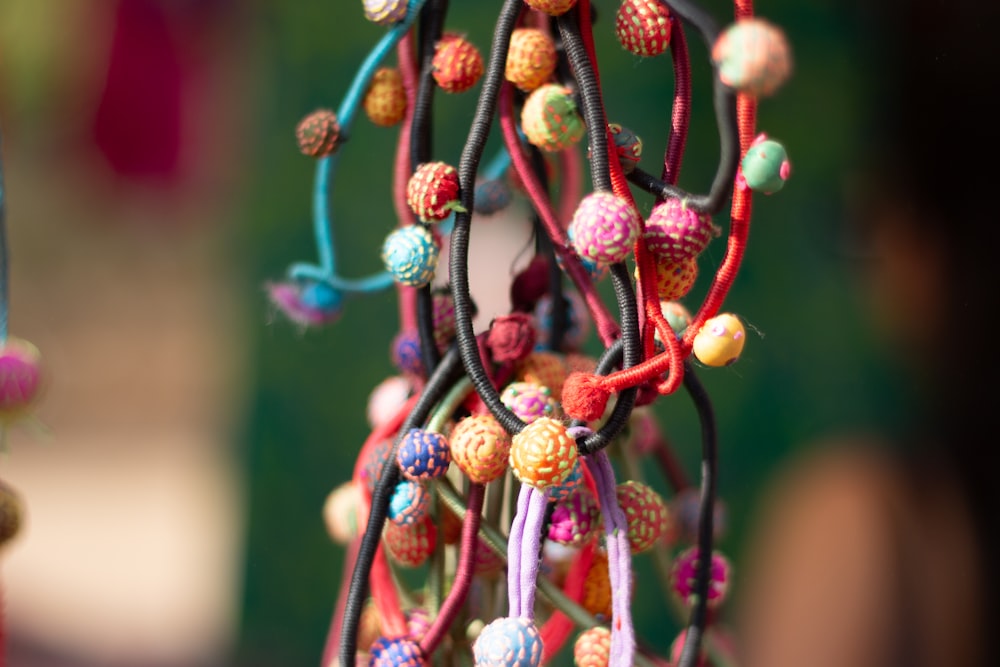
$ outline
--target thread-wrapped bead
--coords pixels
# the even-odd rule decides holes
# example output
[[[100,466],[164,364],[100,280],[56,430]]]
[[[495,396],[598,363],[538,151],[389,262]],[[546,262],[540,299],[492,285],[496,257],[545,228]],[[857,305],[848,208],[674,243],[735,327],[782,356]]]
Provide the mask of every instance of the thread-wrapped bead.
[[[511,202],[512,198],[511,187],[502,179],[487,179],[477,184],[475,188],[475,212],[481,215],[492,215],[506,208]]]
[[[390,498],[388,514],[389,520],[396,524],[403,526],[413,525],[418,520],[427,514],[430,502],[430,495],[424,485],[409,479],[402,479],[396,486]]]
[[[608,667],[610,659],[611,643],[611,633],[608,628],[601,626],[596,626],[581,632],[574,644],[573,653],[575,667]]]
[[[522,91],[529,92],[547,82],[555,70],[557,59],[556,46],[551,36],[536,28],[518,28],[512,32],[505,70],[505,78]]]
[[[472,482],[484,484],[500,477],[507,469],[511,445],[511,437],[491,414],[466,416],[456,424],[450,435],[449,444],[454,462]]]
[[[552,396],[552,392],[549,388],[532,383],[524,382],[513,382],[506,386],[500,396],[501,402],[524,422],[530,423],[542,417],[559,417],[559,411],[557,403]]]
[[[581,604],[587,611],[596,616],[601,620],[609,620],[612,616],[612,595],[608,559],[605,552],[599,551],[595,555],[590,568],[585,576]]]
[[[406,191],[406,201],[411,210],[424,222],[435,222],[445,219],[458,207],[459,179],[457,170],[449,164],[442,162],[428,162],[418,166],[408,181]]]
[[[423,287],[431,281],[435,274],[440,252],[439,246],[432,233],[420,224],[412,224],[394,230],[387,237],[383,245],[381,256],[386,268],[400,284],[413,287]]]
[[[539,667],[542,656],[542,640],[538,629],[530,619],[515,617],[506,617],[495,620],[483,628],[473,646],[475,667]]]
[[[318,158],[328,156],[335,152],[339,144],[341,129],[336,115],[331,109],[318,109],[305,117],[300,121],[296,129],[296,137],[300,151],[305,155]]]
[[[403,567],[418,567],[425,562],[434,551],[437,537],[437,529],[430,515],[426,515],[412,524],[404,526],[391,522],[386,522],[383,532],[383,540],[387,553],[391,559]]]
[[[690,547],[676,557],[671,571],[671,580],[674,591],[684,604],[693,604],[700,550],[696,547]],[[731,566],[727,558],[718,551],[713,551],[709,568],[709,580],[707,605],[711,608],[719,606],[725,599],[731,579]]]
[[[642,231],[642,221],[636,209],[627,201],[609,192],[595,192],[585,197],[578,206],[570,223],[573,245],[578,254],[600,264],[612,264],[620,262],[630,255],[635,242]]]
[[[648,485],[631,480],[616,486],[617,500],[625,515],[628,527],[628,537],[630,548],[634,555],[650,549],[669,528],[669,518],[667,506],[660,495]]]
[[[577,460],[577,449],[575,440],[568,435],[565,427],[561,422],[551,418],[542,417],[528,425],[512,438],[510,461],[511,467],[515,475],[522,483],[530,485],[538,489],[544,489],[562,482],[571,472]]]
[[[698,276],[697,259],[693,258],[679,263],[663,262],[656,262],[656,288],[659,299],[664,300],[674,300],[683,297],[691,290]],[[639,265],[633,275],[638,282],[641,278]]]
[[[523,105],[521,115],[521,126],[526,137],[531,144],[547,152],[556,152],[568,148],[581,140],[586,130],[585,123],[580,115],[569,88],[558,84],[544,84],[532,91]]]
[[[364,0],[363,2],[365,17],[370,21],[382,26],[387,26],[401,21],[405,18],[408,4],[407,0]]]
[[[593,494],[584,486],[579,486],[566,498],[558,502],[553,509],[547,535],[550,540],[568,546],[581,546],[594,537],[600,527],[600,512]]]
[[[402,373],[419,376],[424,374],[419,337],[419,333],[415,330],[401,330],[393,339],[390,350],[390,355],[393,363]]]
[[[391,127],[402,121],[406,114],[407,102],[406,93],[400,71],[395,68],[384,67],[377,69],[363,100],[363,106],[366,114],[373,123],[382,127]]]
[[[579,457],[567,477],[560,483],[549,487],[548,492],[548,496],[549,502],[558,502],[568,499],[577,489],[582,487],[584,482],[583,469]]]
[[[671,34],[671,15],[665,4],[656,0],[624,0],[620,5],[616,15],[616,36],[623,47],[631,53],[641,56],[656,56],[665,52],[669,46]]]
[[[373,643],[370,652],[370,667],[427,667],[428,663],[417,641],[409,638],[400,638],[390,639],[382,637]]]
[[[432,64],[432,74],[435,81],[447,93],[460,93],[469,89],[477,83],[483,74],[484,68],[482,55],[474,45],[462,36],[450,33],[443,36],[436,46]]]
[[[368,518],[362,514],[361,496],[359,486],[352,481],[347,481],[337,487],[328,495],[323,507],[323,517],[328,534],[336,544],[345,544],[358,535],[362,519]]]
[[[397,462],[405,478],[417,481],[441,477],[446,473],[451,461],[451,453],[447,437],[435,432],[414,428],[406,433],[400,443],[397,453]]]
[[[772,95],[789,77],[792,67],[791,52],[783,31],[764,19],[748,18],[737,21],[722,32],[713,46],[711,56],[717,66],[720,80],[728,86],[742,92],[758,96]]]
[[[713,237],[717,237],[721,231],[713,222],[709,215],[690,209],[682,199],[670,198],[654,206],[644,226],[643,236],[646,241],[648,249],[662,261],[679,263],[698,256],[707,246]]]

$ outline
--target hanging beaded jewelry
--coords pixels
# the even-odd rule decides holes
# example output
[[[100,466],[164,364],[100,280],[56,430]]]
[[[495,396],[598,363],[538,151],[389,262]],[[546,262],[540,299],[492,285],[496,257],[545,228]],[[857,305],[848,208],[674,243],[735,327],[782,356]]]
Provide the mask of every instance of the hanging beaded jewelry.
[[[320,326],[339,316],[344,295],[397,286],[402,324],[391,353],[401,375],[378,386],[368,406],[372,433],[359,452],[352,481],[331,493],[326,512],[332,537],[348,544],[348,565],[321,664],[353,665],[364,654],[372,666],[425,665],[467,652],[478,667],[534,667],[556,655],[579,627],[573,650],[576,665],[592,667],[662,664],[636,637],[631,618],[632,556],[648,551],[686,626],[670,657],[677,666],[690,667],[717,649],[710,628],[732,577],[727,559],[712,548],[719,528],[716,488],[717,437],[712,405],[693,368],[724,366],[737,361],[747,341],[739,317],[720,310],[739,270],[748,238],[752,193],[777,193],[791,174],[785,148],[755,129],[757,98],[775,93],[791,71],[789,48],[780,29],[753,16],[752,0],[736,0],[734,22],[723,31],[706,11],[689,0],[622,0],[612,29],[622,47],[643,59],[670,53],[675,81],[671,125],[659,177],[640,167],[644,144],[630,129],[606,118],[588,0],[505,0],[500,11],[487,57],[462,33],[445,30],[448,0],[365,0],[364,15],[388,31],[365,60],[337,110],[307,114],[296,131],[301,151],[317,160],[312,216],[320,264],[293,264],[286,282],[270,286],[271,300],[297,323]],[[359,104],[378,127],[400,126],[392,191],[399,223],[382,245],[383,270],[353,281],[337,274],[329,202],[335,166],[345,151]],[[476,333],[468,267],[472,216],[490,216],[507,206],[519,190],[531,204],[537,256],[511,283],[512,312]],[[689,126],[691,86],[685,29],[697,31],[711,53],[713,106],[720,139],[718,167],[707,194],[690,193],[676,186]],[[645,405],[685,387],[699,415],[702,437],[701,480],[695,490]],[[435,89],[454,95],[479,88],[472,124],[457,163],[434,156],[430,134]],[[712,220],[731,199],[725,254],[698,309],[690,311],[678,302],[692,290],[702,252],[724,231]],[[641,457],[653,456],[676,495],[669,504],[642,478]],[[420,591],[402,591],[394,568],[427,566],[427,584]],[[494,116],[498,118],[504,150],[479,169]],[[598,361],[580,352],[589,317],[605,350]],[[613,317],[595,287],[609,275],[618,311]],[[579,189],[584,136],[592,192]],[[652,195],[652,212],[643,220],[635,195]],[[380,635],[362,631],[362,619],[376,613]],[[430,287],[441,270],[447,273],[447,291]],[[393,47],[399,56],[396,68],[381,67]],[[438,266],[443,242],[449,243],[448,267]],[[506,563],[506,586],[496,571]]]

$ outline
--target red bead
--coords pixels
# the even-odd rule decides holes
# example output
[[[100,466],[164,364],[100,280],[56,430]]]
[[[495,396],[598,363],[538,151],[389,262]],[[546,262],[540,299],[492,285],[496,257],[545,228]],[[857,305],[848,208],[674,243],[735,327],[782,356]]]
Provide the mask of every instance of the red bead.
[[[477,83],[482,76],[484,68],[482,56],[477,48],[463,37],[452,34],[446,34],[437,44],[435,54],[433,58],[433,77],[440,87],[448,93],[460,93],[466,91]]]
[[[625,0],[619,7],[616,18],[616,34],[622,46],[632,53],[642,56],[656,56],[665,52],[669,45],[671,31],[670,12],[664,4],[655,0]]]
[[[335,113],[328,109],[320,109],[313,112],[301,120],[296,129],[296,136],[300,151],[305,155],[318,158],[333,154],[338,147],[340,136],[340,127]]]

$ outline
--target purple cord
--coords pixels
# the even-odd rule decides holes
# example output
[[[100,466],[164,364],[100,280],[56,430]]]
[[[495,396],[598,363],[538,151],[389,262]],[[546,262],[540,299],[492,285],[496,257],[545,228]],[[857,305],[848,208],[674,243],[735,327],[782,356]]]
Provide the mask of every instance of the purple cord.
[[[520,581],[521,589],[519,593],[521,600],[521,607],[519,616],[534,620],[534,606],[540,560],[541,532],[548,503],[548,492],[532,488],[530,492],[525,523],[522,550]]]
[[[508,581],[509,617],[519,617],[522,604],[521,599],[520,576],[523,539],[530,495],[532,487],[522,484],[519,491],[516,513],[512,522],[511,529],[508,539],[508,552],[507,575]]]
[[[612,590],[612,608],[613,620],[611,632],[611,644],[609,667],[632,667],[636,643],[630,608],[631,582],[632,576],[627,524],[625,516],[617,501],[614,471],[605,451],[601,450],[589,457],[600,501],[605,530],[610,582]]]

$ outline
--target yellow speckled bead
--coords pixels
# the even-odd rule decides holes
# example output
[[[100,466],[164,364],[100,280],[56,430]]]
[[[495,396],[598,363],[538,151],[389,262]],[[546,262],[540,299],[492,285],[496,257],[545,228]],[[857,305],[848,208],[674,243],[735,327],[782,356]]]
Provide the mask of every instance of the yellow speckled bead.
[[[586,610],[604,620],[612,619],[612,596],[607,555],[599,551],[595,556],[593,562],[584,579],[583,596],[581,604]]]
[[[734,314],[724,313],[706,321],[695,337],[693,343],[693,353],[700,362],[708,366],[717,367],[729,365],[738,359],[744,347],[746,335],[742,322]]]
[[[363,100],[364,109],[369,119],[378,126],[389,127],[401,122],[405,116],[407,104],[406,95],[402,77],[398,69],[384,67],[376,70],[371,84]]]
[[[607,667],[610,659],[611,639],[611,632],[607,627],[597,626],[586,630],[579,635],[574,645],[574,664],[578,667]]]
[[[577,449],[575,440],[569,436],[563,423],[552,418],[542,417],[531,423],[523,430],[513,437],[510,455],[510,463],[515,476],[523,483],[541,489],[560,484],[570,475],[577,460]]]
[[[450,435],[449,444],[453,461],[472,482],[484,484],[497,479],[506,471],[511,447],[511,437],[495,419],[489,414],[466,417],[457,423]]]
[[[522,91],[532,91],[548,81],[555,70],[557,59],[557,53],[554,41],[547,33],[535,28],[520,28],[513,31],[505,69],[505,78]]]
[[[658,295],[661,300],[670,301],[678,299],[684,296],[690,291],[698,276],[698,266],[695,258],[678,263],[666,262],[658,262],[656,266],[656,287]],[[633,276],[638,281],[641,276],[637,265]]]

